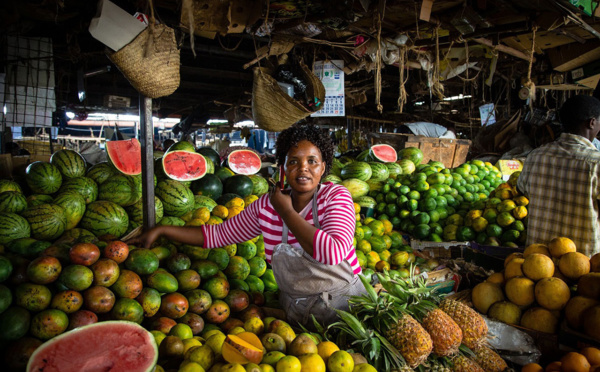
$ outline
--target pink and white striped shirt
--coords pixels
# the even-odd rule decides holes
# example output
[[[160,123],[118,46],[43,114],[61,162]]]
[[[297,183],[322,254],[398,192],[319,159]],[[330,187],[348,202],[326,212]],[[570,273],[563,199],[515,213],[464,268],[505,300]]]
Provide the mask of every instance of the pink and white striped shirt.
[[[318,219],[320,226],[313,238],[313,258],[324,264],[331,265],[336,265],[345,260],[349,262],[355,275],[362,272],[352,243],[355,229],[355,213],[352,199],[350,193],[345,187],[331,183],[323,183],[317,193]],[[211,248],[221,247],[234,243],[243,242],[251,239],[262,233],[264,239],[266,260],[270,262],[274,247],[282,242],[283,221],[271,204],[269,195],[265,194],[245,208],[240,214],[218,225],[206,225],[202,226],[204,237],[204,248]],[[309,203],[300,214],[309,223],[313,226],[312,203]],[[301,247],[293,233],[289,230],[288,243],[296,247]]]

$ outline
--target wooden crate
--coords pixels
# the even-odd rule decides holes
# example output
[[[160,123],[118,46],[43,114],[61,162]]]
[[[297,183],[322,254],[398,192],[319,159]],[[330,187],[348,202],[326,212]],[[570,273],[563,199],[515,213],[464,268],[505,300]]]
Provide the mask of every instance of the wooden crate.
[[[408,147],[415,147],[420,149],[423,153],[423,159],[422,163],[426,163],[431,160],[442,162],[446,168],[453,168],[459,166],[465,162],[472,142],[470,140],[458,139],[435,138],[405,134],[385,133],[369,133],[368,140],[371,145],[384,143],[390,145],[398,150]]]

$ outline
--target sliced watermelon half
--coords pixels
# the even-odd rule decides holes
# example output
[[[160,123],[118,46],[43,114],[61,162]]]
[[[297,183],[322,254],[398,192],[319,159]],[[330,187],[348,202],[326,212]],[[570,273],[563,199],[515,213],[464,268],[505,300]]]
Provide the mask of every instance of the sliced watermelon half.
[[[109,141],[106,142],[106,149],[109,161],[117,170],[126,175],[132,176],[141,174],[142,170],[141,157],[141,147],[140,142],[136,139],[129,139],[131,140]]]
[[[153,371],[158,358],[158,349],[153,335],[138,324],[126,321],[105,321],[81,327],[62,334],[46,342],[35,350],[28,362],[27,372],[49,371],[73,372],[86,371],[121,371],[136,372]]]
[[[167,176],[172,179],[180,181],[192,181],[202,178],[207,173],[208,165],[206,160],[203,155],[194,152],[182,151],[172,151],[165,154],[162,159],[163,168]]]
[[[396,162],[398,158],[397,152],[392,146],[385,144],[379,144],[371,146],[370,151],[374,159],[375,160],[381,162]]]
[[[260,171],[262,163],[260,158],[258,154],[250,150],[235,150],[230,153],[227,158],[227,165],[234,173],[244,175],[251,175],[255,174]]]

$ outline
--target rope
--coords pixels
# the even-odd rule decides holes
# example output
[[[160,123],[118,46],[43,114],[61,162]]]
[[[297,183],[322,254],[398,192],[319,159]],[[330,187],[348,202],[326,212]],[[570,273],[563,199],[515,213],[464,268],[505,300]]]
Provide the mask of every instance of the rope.
[[[437,24],[434,30],[434,33],[436,41],[436,62],[434,68],[432,79],[432,91],[440,100],[444,98],[444,86],[440,82],[440,61],[439,38],[439,32],[440,24]]]
[[[532,26],[532,44],[530,53],[530,57],[528,70],[527,77],[527,81],[524,85],[529,91],[529,106],[532,113],[533,113],[533,103],[536,98],[536,88],[534,83],[531,79],[532,68],[535,49],[535,37],[538,26]]]
[[[464,40],[466,57],[465,58],[466,64],[466,68],[465,73],[466,77],[464,78],[459,75],[456,75],[464,82],[468,82],[477,80],[482,70],[481,68],[476,75],[472,78],[469,78],[469,54],[470,54],[467,40]]]
[[[244,38],[240,38],[237,44],[232,48],[228,48],[223,45],[222,40],[220,34],[217,34],[217,38],[221,47],[225,50],[228,51],[233,51],[237,50],[239,46],[240,46],[243,39]]]
[[[403,112],[403,108],[407,101],[407,93],[405,85],[408,80],[408,72],[405,80],[404,76],[405,64],[407,57],[408,51],[406,47],[399,47],[399,58],[398,62],[399,70],[399,97],[397,102],[399,114]]]
[[[375,88],[377,110],[382,114],[383,108],[381,104],[381,93],[382,89],[381,84],[382,84],[381,71],[382,66],[381,49],[381,40],[382,20],[381,13],[378,13],[377,30],[378,28],[377,37],[377,42],[376,65]]]
[[[196,57],[195,46],[195,42],[194,27],[195,29],[193,10],[193,4],[192,0],[184,0],[182,6],[185,9],[187,9],[190,35],[190,43],[192,52],[194,56],[194,58]]]

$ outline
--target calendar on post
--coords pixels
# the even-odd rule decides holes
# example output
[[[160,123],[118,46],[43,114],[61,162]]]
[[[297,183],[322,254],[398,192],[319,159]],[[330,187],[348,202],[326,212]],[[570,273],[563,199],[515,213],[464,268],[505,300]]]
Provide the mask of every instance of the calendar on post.
[[[314,65],[314,73],[322,82],[325,88],[326,92],[324,107],[310,116],[314,117],[320,117],[345,116],[344,74],[343,70],[344,62],[343,60],[329,60],[327,61],[316,61]]]

